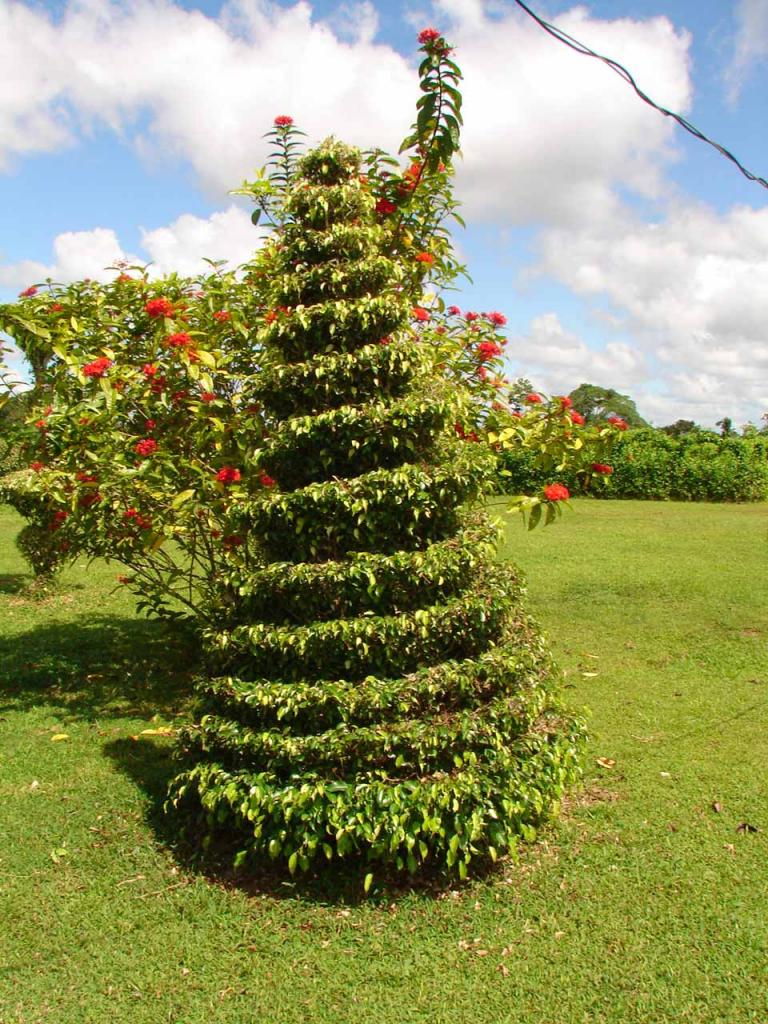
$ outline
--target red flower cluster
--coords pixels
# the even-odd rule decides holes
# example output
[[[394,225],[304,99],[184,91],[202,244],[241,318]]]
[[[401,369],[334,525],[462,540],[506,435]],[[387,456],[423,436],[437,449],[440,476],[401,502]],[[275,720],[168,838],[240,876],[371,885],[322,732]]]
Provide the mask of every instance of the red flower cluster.
[[[542,400],[541,396],[535,393],[531,393],[526,396],[525,400],[526,404],[532,405],[541,404]]]
[[[83,494],[79,500],[79,505],[86,508],[93,506],[102,500],[102,496],[98,491],[93,491],[88,493]]]
[[[505,315],[497,311],[493,311],[485,314],[486,319],[495,326],[505,326],[507,322],[507,319]]]
[[[68,517],[69,513],[65,510],[57,510],[53,515],[51,524],[50,525],[50,530],[54,532],[59,529],[59,528]]]
[[[287,115],[279,115],[274,118],[274,125],[278,127],[287,127],[293,124],[294,122],[292,117]]]
[[[430,321],[430,315],[429,311],[419,306],[415,306],[412,311],[412,314],[415,320],[422,322]]]
[[[142,372],[145,377],[149,379],[153,378],[158,373],[158,369],[157,365],[151,363],[147,363],[142,366]]]
[[[397,208],[395,203],[385,198],[380,198],[375,205],[375,212],[386,215],[388,215],[395,212]]]
[[[591,469],[596,473],[605,475],[609,475],[613,473],[613,467],[607,464],[597,463],[591,464]]]
[[[585,420],[584,416],[575,410],[571,410],[569,413],[569,416],[572,423],[578,425],[585,425]]]
[[[434,264],[435,258],[433,254],[426,252],[419,252],[415,257],[416,261],[430,266]]]
[[[97,477],[93,474],[88,473],[84,471],[78,471],[75,475],[76,479],[81,483],[93,483],[97,482]]]
[[[228,535],[223,538],[222,543],[226,549],[230,549],[238,547],[244,543],[243,538],[238,535]]]
[[[38,290],[36,286],[31,286],[19,293],[19,297],[29,297],[34,296]]]
[[[451,315],[461,315],[461,309],[457,306],[453,305],[448,307],[447,313]]]
[[[623,431],[628,429],[628,424],[625,420],[620,417],[616,416],[609,416],[606,421],[615,427],[620,430]]]
[[[48,312],[51,313],[60,312],[64,310],[64,306],[60,303],[56,302],[51,304],[48,308]]]
[[[480,313],[470,311],[465,314],[466,321],[471,322],[475,321],[480,318]]]
[[[561,484],[556,483],[544,486],[544,494],[546,499],[553,502],[567,500],[570,496],[568,488]]]
[[[44,468],[44,464],[39,461],[34,461],[30,463],[30,467],[34,472],[38,473]]]
[[[174,312],[174,307],[170,300],[162,296],[161,298],[151,299],[147,301],[144,308],[146,313],[151,317],[155,318],[164,317],[171,317]]]
[[[494,342],[490,341],[483,341],[477,347],[478,358],[483,362],[491,359],[501,354],[502,350],[501,346]]]
[[[146,530],[151,528],[152,522],[150,518],[142,516],[134,507],[128,508],[123,514],[125,520],[133,520],[138,528],[142,530]]]
[[[458,437],[466,441],[479,442],[479,435],[474,431],[466,432],[463,425],[459,423],[454,423],[454,429]]]
[[[271,487],[275,486],[276,481],[265,472],[262,470],[259,475],[259,482],[262,486],[267,487]]]
[[[95,378],[101,378],[105,376],[108,370],[114,363],[106,357],[100,357],[90,363],[83,366],[83,373],[86,377]]]
[[[216,400],[216,394],[212,392],[203,392],[200,396],[201,401],[208,403]]]
[[[429,27],[422,30],[417,37],[420,44],[425,45],[435,41],[441,38],[441,32],[437,29],[433,27]]]
[[[228,485],[240,481],[241,477],[241,473],[239,469],[231,467],[224,467],[216,473],[216,480],[224,485]]]
[[[573,406],[573,402],[571,398],[567,396],[561,396],[559,399],[561,407],[564,410],[569,409]]]
[[[158,449],[158,444],[156,440],[152,438],[147,438],[141,440],[135,444],[134,449],[136,453],[143,457],[147,457],[155,453]]]
[[[185,332],[180,332],[168,336],[166,340],[167,345],[171,348],[184,349],[191,350],[194,343],[193,340],[189,334]]]
[[[116,279],[116,282],[121,283],[132,281],[135,279],[132,276],[125,273],[121,273]]]
[[[231,318],[231,313],[228,311],[222,310],[213,313],[213,319],[219,322],[228,322]]]

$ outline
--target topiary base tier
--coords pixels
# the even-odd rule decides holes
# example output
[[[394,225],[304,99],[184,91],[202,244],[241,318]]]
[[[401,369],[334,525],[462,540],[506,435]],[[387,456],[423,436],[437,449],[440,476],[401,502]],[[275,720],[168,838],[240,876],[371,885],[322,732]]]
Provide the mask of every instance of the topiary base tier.
[[[495,531],[483,516],[468,511],[492,479],[492,459],[480,446],[461,442],[453,429],[463,397],[448,388],[409,322],[414,300],[402,283],[410,278],[393,252],[392,228],[378,217],[355,150],[330,139],[302,160],[286,201],[291,218],[267,251],[275,294],[260,340],[271,357],[255,398],[280,423],[254,458],[253,480],[266,473],[276,488],[254,488],[230,510],[249,553],[224,581],[217,623],[205,636],[209,675],[198,684],[199,722],[181,733],[179,773],[171,785],[170,800],[196,837],[224,834],[239,844],[238,862],[261,856],[285,859],[290,870],[306,869],[315,861],[357,855],[414,872],[425,863],[454,869],[463,877],[472,857],[496,857],[532,836],[577,775],[584,728],[577,719],[563,712],[552,693],[554,671],[543,640],[522,609],[520,580],[510,567],[495,562]]]

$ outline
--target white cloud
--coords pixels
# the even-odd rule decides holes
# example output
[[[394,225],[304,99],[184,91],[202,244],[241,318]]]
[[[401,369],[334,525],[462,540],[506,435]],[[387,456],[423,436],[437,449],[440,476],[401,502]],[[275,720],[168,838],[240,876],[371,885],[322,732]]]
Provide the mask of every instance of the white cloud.
[[[96,280],[108,280],[114,277],[114,271],[109,271],[105,268],[127,258],[113,230],[100,227],[92,230],[64,232],[55,237],[52,244],[53,260],[50,264],[29,260],[24,260],[14,264],[0,265],[0,284],[13,288],[23,288],[50,277],[56,281],[66,283],[87,277]]]
[[[141,232],[143,254],[127,254],[113,230],[101,227],[90,230],[58,234],[52,242],[53,258],[50,263],[26,260],[11,264],[0,264],[0,285],[21,289],[50,277],[61,284],[87,278],[102,281],[113,280],[116,271],[107,269],[120,262],[151,262],[150,275],[156,277],[175,272],[185,276],[192,276],[207,269],[206,259],[222,259],[235,266],[248,260],[260,243],[264,231],[255,229],[248,214],[232,204],[228,209],[214,213],[206,219],[185,213],[170,225]]]
[[[261,0],[230,0],[218,19],[159,0],[122,4],[93,0],[68,4],[59,23],[17,1],[6,5],[0,20],[0,133],[6,162],[15,154],[60,147],[91,125],[104,124],[130,138],[143,156],[188,160],[205,188],[219,195],[263,163],[267,149],[261,135],[276,114],[290,113],[313,139],[334,132],[352,143],[395,148],[411,123],[417,94],[413,63],[386,45],[374,44],[377,16],[371,0],[347,0],[326,20],[316,18],[305,0],[286,7]],[[479,0],[442,0],[438,6],[449,37],[458,44],[464,75],[466,160],[459,168],[459,186],[471,216],[504,217],[518,223],[541,219],[550,222],[608,215],[616,205],[616,184],[656,195],[663,187],[660,169],[669,157],[672,125],[638,101],[627,86],[598,62],[577,55],[551,39],[519,11],[497,10]],[[600,21],[578,6],[557,19],[564,29],[631,65],[643,86],[666,104],[684,110],[689,101],[688,36],[665,19]]]
[[[583,339],[563,326],[557,313],[549,312],[534,317],[526,334],[510,338],[509,354],[513,376],[527,376],[548,393],[566,394],[580,383],[587,382],[622,391],[636,392],[638,383],[648,376],[645,356],[627,342],[611,340],[601,351],[590,348]]]
[[[663,166],[672,156],[673,125],[640,101],[627,84],[598,61],[577,54],[546,34],[519,10],[501,18],[477,20],[477,5],[470,4],[458,36],[464,74],[465,160],[460,182],[471,216],[492,219],[502,216],[516,223],[569,223],[610,219],[619,207],[618,186],[652,197],[664,193]],[[599,21],[582,8],[576,8],[557,18],[557,25],[581,41],[629,66],[643,89],[661,103],[683,112],[691,99],[688,60],[689,35],[661,16],[644,21]],[[460,10],[462,2],[447,2],[443,5]]]
[[[184,214],[167,227],[141,231],[142,247],[153,262],[152,273],[159,276],[174,272],[187,276],[192,276],[208,268],[205,259],[217,260],[224,259],[234,266],[247,261],[258,246],[264,233],[254,227],[248,214],[232,204],[228,209],[213,214],[205,219],[189,214]]]
[[[678,397],[703,416],[711,405],[713,391],[718,392],[718,413],[753,419],[768,407],[768,225],[768,211],[739,207],[721,215],[704,206],[679,204],[671,208],[665,220],[645,224],[625,211],[610,228],[591,225],[572,230],[552,229],[542,235],[540,271],[554,276],[580,295],[609,299],[642,350],[657,359],[657,373],[665,379],[670,401]]]
[[[729,98],[733,103],[737,100],[746,79],[756,64],[768,58],[768,0],[738,0],[733,14],[736,24],[732,60],[725,72],[725,79]]]

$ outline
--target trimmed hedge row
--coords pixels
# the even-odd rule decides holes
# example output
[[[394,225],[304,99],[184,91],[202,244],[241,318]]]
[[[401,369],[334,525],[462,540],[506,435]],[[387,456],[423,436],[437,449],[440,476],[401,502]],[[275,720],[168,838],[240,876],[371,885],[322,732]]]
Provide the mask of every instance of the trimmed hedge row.
[[[592,493],[601,498],[725,502],[768,501],[768,436],[740,437],[721,437],[713,432],[699,431],[677,438],[651,428],[629,430],[616,441],[611,458],[613,471],[609,487],[591,490],[590,481],[566,477],[562,480],[574,494]],[[508,451],[500,455],[499,487],[506,493],[530,493],[551,481],[536,465],[531,453]]]

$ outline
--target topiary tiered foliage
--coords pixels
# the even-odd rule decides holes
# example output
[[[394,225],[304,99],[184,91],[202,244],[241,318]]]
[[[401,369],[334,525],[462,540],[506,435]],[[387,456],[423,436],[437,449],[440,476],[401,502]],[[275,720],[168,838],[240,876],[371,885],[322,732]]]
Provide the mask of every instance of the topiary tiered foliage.
[[[182,735],[183,770],[171,785],[171,802],[194,819],[193,834],[223,832],[238,836],[241,861],[254,853],[287,859],[290,870],[305,869],[316,859],[358,854],[414,871],[425,861],[455,867],[463,877],[471,857],[507,852],[521,835],[528,839],[576,774],[582,727],[561,712],[550,692],[551,664],[541,639],[521,608],[519,579],[509,567],[494,562],[495,529],[467,506],[483,492],[492,469],[479,446],[461,442],[452,430],[460,397],[448,390],[410,325],[413,302],[406,267],[388,255],[392,228],[379,225],[356,151],[330,140],[302,160],[286,201],[290,218],[271,250],[275,302],[262,338],[274,361],[260,381],[258,400],[280,423],[258,455],[258,466],[279,485],[240,503],[235,512],[261,567],[232,574],[217,629],[207,636],[211,677],[200,685],[201,721]]]

